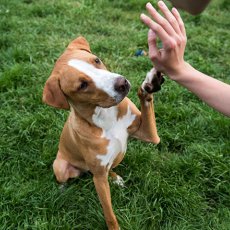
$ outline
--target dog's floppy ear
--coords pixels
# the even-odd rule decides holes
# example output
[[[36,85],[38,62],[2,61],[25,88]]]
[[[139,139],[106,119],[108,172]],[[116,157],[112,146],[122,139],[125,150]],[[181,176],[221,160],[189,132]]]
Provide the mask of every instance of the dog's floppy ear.
[[[53,74],[51,74],[51,75],[46,82],[45,85],[43,92],[43,102],[51,106],[62,109],[68,109],[70,108],[66,98],[60,87],[59,80],[57,76]]]
[[[90,53],[91,53],[90,47],[88,42],[87,41],[84,37],[81,36],[79,37],[74,40],[68,45],[67,49],[75,50],[79,49],[80,50],[84,50]]]

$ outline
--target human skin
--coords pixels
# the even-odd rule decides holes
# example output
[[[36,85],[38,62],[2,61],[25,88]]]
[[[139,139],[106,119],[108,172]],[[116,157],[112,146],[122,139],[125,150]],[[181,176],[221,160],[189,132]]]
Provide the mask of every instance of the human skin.
[[[163,1],[158,1],[159,10],[163,13],[164,17],[159,14],[153,6],[149,3],[146,4],[146,8],[151,18],[145,14],[141,14],[140,18],[149,28],[148,36],[149,56],[156,69],[162,72],[170,78],[196,95],[211,107],[227,116],[230,116],[230,85],[227,84],[205,74],[201,73],[184,60],[184,53],[187,40],[185,27],[178,11],[174,8],[170,11],[164,3]],[[156,41],[158,37],[162,43],[162,47],[160,50],[157,46]]]
[[[193,15],[195,15],[199,14],[206,8],[210,1],[211,0],[170,0],[174,7],[179,8],[177,9],[182,9],[188,12]]]

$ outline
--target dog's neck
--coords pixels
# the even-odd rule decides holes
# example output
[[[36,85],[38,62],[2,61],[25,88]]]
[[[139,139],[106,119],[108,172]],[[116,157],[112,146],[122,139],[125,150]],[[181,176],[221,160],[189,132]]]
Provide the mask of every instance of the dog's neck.
[[[109,108],[104,108],[94,105],[89,104],[77,105],[70,104],[71,109],[71,113],[73,114],[76,119],[81,121],[86,122],[91,126],[95,126],[99,128],[106,129],[112,125],[111,117],[117,119],[117,106],[113,106]]]
[[[71,104],[70,105],[71,109],[71,113],[75,115],[73,116],[76,117],[76,118],[86,122],[90,124],[90,125],[94,125],[92,118],[93,115],[95,110],[96,106],[88,104],[80,105],[76,105],[78,106]]]
[[[108,108],[104,108],[96,106],[94,113],[92,117],[93,122],[96,126],[101,128],[104,130],[108,130],[114,126],[114,122],[115,124],[117,122],[118,110],[117,106],[113,106]]]

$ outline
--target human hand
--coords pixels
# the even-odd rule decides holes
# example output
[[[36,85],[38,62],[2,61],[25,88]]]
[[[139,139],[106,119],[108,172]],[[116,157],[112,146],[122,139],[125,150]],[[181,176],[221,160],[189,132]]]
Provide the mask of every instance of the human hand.
[[[185,28],[182,20],[178,11],[174,7],[171,12],[164,3],[163,1],[159,1],[158,5],[165,17],[161,16],[151,4],[149,3],[146,4],[146,8],[153,20],[149,17],[144,14],[141,14],[141,19],[150,29],[148,33],[149,56],[154,65],[157,70],[162,72],[170,77],[171,79],[176,80],[176,78],[179,74],[182,69],[186,68],[186,63],[184,60],[184,52],[186,45],[186,41],[187,41]],[[156,42],[157,37],[161,40],[162,44],[162,48],[158,49]]]

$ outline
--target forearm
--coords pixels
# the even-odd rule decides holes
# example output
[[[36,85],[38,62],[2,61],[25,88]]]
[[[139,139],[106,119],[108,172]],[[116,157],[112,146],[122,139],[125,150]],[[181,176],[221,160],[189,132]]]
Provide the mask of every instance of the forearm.
[[[230,116],[230,85],[229,85],[218,80],[214,78],[208,76],[200,72],[187,63],[186,63],[184,68],[175,76],[170,76],[171,79],[175,81],[179,84],[185,87],[190,91],[197,95],[199,98],[210,106],[227,116]]]

